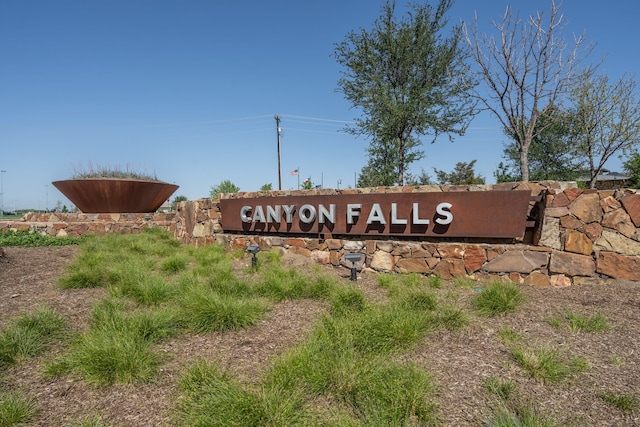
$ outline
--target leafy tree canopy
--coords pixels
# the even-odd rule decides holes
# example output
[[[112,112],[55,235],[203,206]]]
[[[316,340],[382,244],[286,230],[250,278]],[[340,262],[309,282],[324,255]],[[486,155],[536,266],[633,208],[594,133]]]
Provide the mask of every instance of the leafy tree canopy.
[[[360,180],[368,185],[404,185],[408,166],[423,157],[419,136],[431,134],[434,142],[438,135],[446,134],[450,137],[463,134],[475,112],[475,103],[467,94],[474,85],[465,61],[468,56],[461,42],[461,25],[449,26],[445,15],[451,7],[453,0],[440,0],[437,6],[412,4],[412,10],[404,21],[395,18],[395,0],[387,0],[372,29],[349,33],[344,41],[336,45],[334,53],[338,63],[345,68],[337,84],[348,101],[363,112],[363,118],[355,118],[355,126],[346,128],[349,133],[370,137],[369,162],[362,172]],[[443,35],[444,30],[450,30],[450,37]]]
[[[445,172],[445,171],[434,168],[437,178],[439,184],[464,185],[485,184],[485,178],[480,175],[476,175],[474,168],[476,161],[475,159],[470,162],[457,162],[453,171],[449,173]]]
[[[629,186],[636,189],[640,189],[640,153],[636,151],[630,154],[628,158],[623,164],[624,170],[630,177],[629,182]]]
[[[528,151],[529,178],[533,181],[551,180],[568,181],[575,180],[587,174],[589,169],[585,167],[587,161],[585,153],[577,142],[579,138],[579,131],[576,118],[572,113],[551,107],[546,109],[545,113],[540,113],[537,121],[533,139]],[[504,148],[504,158],[507,163],[500,163],[497,171],[493,173],[498,182],[518,181],[522,179],[520,157],[520,153],[516,143],[512,142]],[[510,128],[506,128],[504,133],[513,139],[515,138]]]
[[[236,193],[241,189],[227,179],[220,182],[217,186],[213,186],[210,191],[210,197],[213,199],[217,199],[220,193]]]

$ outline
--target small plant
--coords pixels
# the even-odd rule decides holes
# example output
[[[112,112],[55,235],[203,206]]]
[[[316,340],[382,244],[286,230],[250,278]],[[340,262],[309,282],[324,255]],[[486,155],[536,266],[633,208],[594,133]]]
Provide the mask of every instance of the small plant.
[[[16,318],[12,321],[9,327],[0,331],[0,369],[15,364],[20,358],[36,356],[41,353],[50,342],[55,339],[61,337],[64,327],[64,321],[55,311],[47,307],[41,307],[32,313],[23,315]]]
[[[303,425],[303,420],[309,416],[303,406],[304,402],[298,392],[269,387],[262,387],[257,394],[249,391],[227,373],[209,362],[201,361],[186,369],[179,384],[182,394],[178,408],[177,419],[179,426],[226,426],[230,425],[241,426],[272,425]]]
[[[161,266],[162,271],[166,273],[173,274],[177,273],[186,269],[188,260],[183,256],[173,256],[164,260]]]
[[[545,347],[537,349],[528,349],[517,347],[513,347],[511,351],[512,356],[527,373],[531,377],[546,382],[555,382],[560,381],[569,376],[582,372],[588,368],[587,362],[583,359],[579,358],[575,358],[568,360],[562,358],[557,350]]]
[[[541,414],[534,408],[528,405],[519,404],[515,405],[509,405],[506,407],[502,407],[489,419],[484,422],[489,427],[553,427],[559,425],[561,425],[552,419]]]
[[[235,296],[224,295],[203,287],[197,287],[188,291],[180,301],[180,309],[182,321],[189,328],[196,332],[226,331],[242,329],[255,324],[261,319],[266,310],[266,305],[254,298],[243,298]]]
[[[455,277],[455,282],[456,286],[464,288],[468,288],[472,289],[476,287],[476,283],[473,279],[466,277],[457,277],[456,279]]]
[[[102,421],[102,418],[98,415],[90,416],[84,417],[76,422],[72,422],[69,427],[108,427],[109,425]]]
[[[625,413],[629,413],[633,411],[638,408],[639,404],[637,399],[633,396],[628,394],[617,392],[604,392],[599,394],[599,397],[605,401],[609,405],[616,408]]]
[[[5,231],[0,231],[0,247],[16,246],[25,247],[57,246],[61,246],[78,244],[83,241],[83,237],[56,237],[36,232],[31,232],[26,230],[22,231],[7,230]]]
[[[19,394],[14,392],[0,392],[0,426],[5,427],[20,426],[25,425],[35,415],[36,409],[34,401]]]
[[[114,383],[127,384],[148,381],[156,374],[161,358],[152,351],[151,344],[158,342],[174,334],[177,328],[177,317],[169,310],[145,311],[135,310],[123,300],[113,299],[105,299],[94,307],[90,331],[77,337],[68,354],[47,368],[47,373],[55,377],[71,372],[77,373],[90,383],[101,385],[110,385]]]
[[[475,296],[474,303],[477,310],[482,314],[489,316],[493,316],[504,313],[509,313],[514,311],[523,303],[524,299],[523,294],[516,284],[504,281],[493,281],[484,289]]]
[[[607,330],[611,327],[608,322],[601,314],[597,313],[592,316],[588,316],[572,312],[566,312],[565,317],[569,325],[569,329],[574,332],[599,332]]]
[[[90,162],[89,162],[86,170],[80,167],[74,169],[72,176],[72,179],[104,178],[133,179],[140,179],[144,180],[159,181],[155,173],[151,174],[137,171],[133,169],[127,164],[124,168],[117,165],[112,167],[108,166],[94,165]]]
[[[498,335],[501,340],[504,344],[509,345],[517,342],[521,342],[525,339],[523,337],[512,329],[507,327],[504,327],[498,330]]]
[[[499,378],[495,377],[489,377],[484,380],[483,383],[484,388],[501,399],[500,400],[507,402],[512,395],[517,391],[517,385],[511,380],[503,380]]]
[[[469,323],[469,317],[465,311],[455,305],[450,304],[437,308],[432,314],[430,318],[434,328],[443,328],[450,331],[456,331],[461,329]]]
[[[437,275],[428,276],[427,285],[432,288],[436,288],[437,289],[442,287],[442,285],[443,281],[441,277]]]

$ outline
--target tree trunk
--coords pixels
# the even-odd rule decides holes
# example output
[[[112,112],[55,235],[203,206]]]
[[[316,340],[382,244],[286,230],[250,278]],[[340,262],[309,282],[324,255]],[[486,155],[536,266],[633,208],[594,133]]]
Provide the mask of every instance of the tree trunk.
[[[520,161],[521,179],[524,183],[529,181],[528,154],[528,146],[521,146],[520,153]]]

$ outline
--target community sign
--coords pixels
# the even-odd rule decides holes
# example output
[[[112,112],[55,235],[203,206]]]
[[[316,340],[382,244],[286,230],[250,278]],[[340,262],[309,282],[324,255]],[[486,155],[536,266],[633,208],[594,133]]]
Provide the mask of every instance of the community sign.
[[[222,198],[220,202],[222,228],[228,232],[279,233],[378,236],[388,235],[405,236],[511,238],[522,238],[527,224],[527,215],[531,192],[527,190],[505,191],[439,192],[409,193],[357,194],[282,196],[245,198]]]

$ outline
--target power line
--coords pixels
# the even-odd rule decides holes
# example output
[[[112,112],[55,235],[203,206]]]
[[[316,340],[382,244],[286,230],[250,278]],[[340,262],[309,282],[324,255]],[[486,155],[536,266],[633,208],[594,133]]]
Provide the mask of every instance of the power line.
[[[322,121],[332,122],[345,123],[354,123],[356,122],[343,120],[329,119],[314,117],[307,116],[289,115],[283,115],[289,118],[289,117],[293,118]]]

